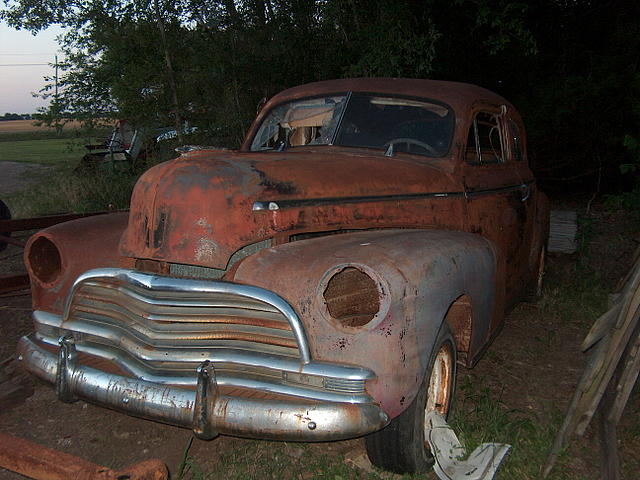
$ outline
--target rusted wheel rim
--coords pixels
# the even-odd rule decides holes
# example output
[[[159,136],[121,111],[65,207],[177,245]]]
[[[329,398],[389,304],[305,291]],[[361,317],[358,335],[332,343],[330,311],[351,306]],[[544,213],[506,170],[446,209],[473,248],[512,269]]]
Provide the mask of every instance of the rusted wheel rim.
[[[443,343],[439,348],[432,369],[429,382],[428,395],[425,408],[425,414],[435,411],[446,418],[451,400],[453,376],[453,353],[450,343]]]

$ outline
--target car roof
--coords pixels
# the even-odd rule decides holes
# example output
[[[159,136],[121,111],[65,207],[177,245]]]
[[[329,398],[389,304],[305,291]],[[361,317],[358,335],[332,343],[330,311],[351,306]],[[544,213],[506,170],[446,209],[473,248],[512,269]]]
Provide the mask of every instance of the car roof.
[[[315,82],[287,89],[276,95],[269,101],[267,107],[289,100],[311,96],[351,91],[398,95],[427,98],[440,101],[449,105],[456,111],[460,112],[465,110],[475,103],[510,104],[504,98],[484,88],[471,84],[456,82],[421,79],[393,78],[350,78]]]

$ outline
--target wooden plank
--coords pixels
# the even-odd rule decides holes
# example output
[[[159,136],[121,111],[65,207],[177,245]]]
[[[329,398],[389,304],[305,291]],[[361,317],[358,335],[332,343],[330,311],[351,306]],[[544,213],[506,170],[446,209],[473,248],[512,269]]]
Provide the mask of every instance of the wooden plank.
[[[20,274],[16,275],[13,274],[9,275],[0,275],[0,294],[29,288],[30,282],[28,274]]]
[[[583,435],[597,409],[605,389],[612,377],[614,372],[618,365],[625,349],[631,338],[631,334],[640,315],[640,288],[637,289],[630,302],[633,309],[633,313],[628,311],[621,326],[612,330],[611,339],[608,349],[598,358],[598,362],[596,374],[587,389],[583,398],[581,415],[579,416],[575,431],[579,435]]]
[[[557,460],[559,454],[574,434],[582,435],[601,404],[610,406],[603,413],[605,417],[602,424],[603,442],[615,435],[615,421],[621,415],[631,390],[638,376],[636,357],[640,356],[634,348],[640,321],[640,256],[636,255],[636,260],[619,297],[611,310],[619,310],[618,314],[608,313],[600,317],[583,343],[583,347],[590,348],[595,344],[591,355],[570,404],[562,426],[556,436],[553,446],[543,470],[543,478],[547,477]],[[614,388],[615,394],[610,404],[601,401],[610,384],[618,384],[618,377],[612,382],[617,370],[620,375],[621,388]],[[615,475],[615,468],[611,466],[608,474]],[[603,451],[606,456],[615,455],[609,450]],[[636,352],[633,358],[625,352]],[[616,444],[609,444],[609,448],[618,448]],[[610,327],[607,332],[605,326]]]
[[[590,348],[603,338],[611,329],[615,324],[622,308],[622,302],[618,299],[611,308],[596,320],[583,342],[580,349],[584,352]]]
[[[577,213],[574,211],[551,210],[550,215],[550,229],[547,249],[549,252],[568,253],[574,253],[576,250],[576,244],[575,239],[577,231]]]
[[[622,373],[619,380],[616,385],[615,389],[616,395],[607,417],[609,421],[617,425],[621,418],[622,414],[637,380],[640,375],[640,323],[638,323],[634,332],[635,338],[629,346],[621,363],[622,369]]]
[[[601,419],[601,427],[600,440],[602,460],[601,465],[601,475],[602,480],[620,480],[620,464],[617,445],[617,431],[616,424],[607,419],[602,414]]]

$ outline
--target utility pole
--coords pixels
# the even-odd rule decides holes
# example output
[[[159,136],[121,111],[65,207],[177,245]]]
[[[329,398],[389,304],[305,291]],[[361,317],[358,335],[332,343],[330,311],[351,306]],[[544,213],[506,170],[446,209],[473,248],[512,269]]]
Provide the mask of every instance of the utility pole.
[[[56,53],[55,58],[55,95],[54,97],[57,104],[58,96],[58,57]]]
[[[62,131],[62,127],[59,116],[60,112],[60,108],[58,94],[58,72],[59,68],[58,63],[58,56],[56,53],[55,58],[55,65],[54,88],[54,106],[53,110],[54,116],[54,123],[58,137]]]

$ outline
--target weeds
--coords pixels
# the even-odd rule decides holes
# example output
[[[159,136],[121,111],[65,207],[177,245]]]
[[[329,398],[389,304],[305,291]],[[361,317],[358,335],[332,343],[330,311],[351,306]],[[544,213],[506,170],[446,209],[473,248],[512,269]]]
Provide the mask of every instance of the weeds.
[[[129,207],[129,201],[133,187],[137,179],[137,175],[124,172],[103,173],[90,176],[79,176],[63,171],[55,172],[46,182],[41,183],[30,189],[6,198],[5,202],[9,207],[14,218],[25,218],[43,215],[73,212],[81,213],[111,209],[125,209]]]
[[[562,413],[555,408],[551,413],[551,418],[541,418],[534,413],[509,408],[502,402],[500,394],[496,395],[487,388],[483,388],[484,378],[467,378],[460,387],[462,400],[457,409],[455,418],[451,423],[469,454],[481,443],[492,442],[506,443],[512,445],[512,451],[503,464],[499,478],[510,479],[536,479],[540,477],[540,473],[562,419]],[[574,479],[560,465],[549,478],[559,480]]]
[[[564,271],[548,271],[547,276],[547,285],[543,299],[539,303],[542,316],[559,318],[563,323],[578,323],[583,326],[590,326],[594,320],[606,310],[608,292],[599,274],[591,270],[587,265],[579,264],[574,264],[564,267]]]
[[[246,441],[241,443],[236,449],[224,454],[211,466],[205,466],[199,461],[192,457],[187,457],[185,463],[186,467],[182,478],[196,480],[215,479],[222,478],[231,480],[260,479],[318,479],[337,480],[360,479],[378,479],[382,478],[374,473],[365,473],[346,464],[342,456],[319,454],[306,444],[295,444],[258,441]]]

